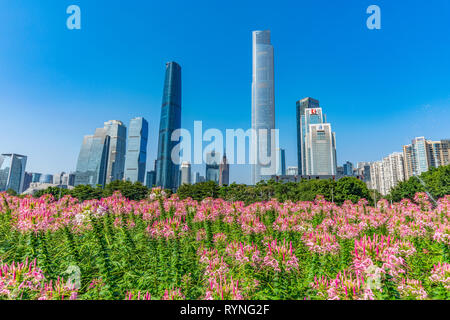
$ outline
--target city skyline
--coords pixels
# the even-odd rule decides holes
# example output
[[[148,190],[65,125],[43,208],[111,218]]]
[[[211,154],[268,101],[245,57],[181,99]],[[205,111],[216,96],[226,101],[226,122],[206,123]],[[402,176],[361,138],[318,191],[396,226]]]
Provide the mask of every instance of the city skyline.
[[[237,16],[239,24],[223,36],[234,38],[230,63],[221,63],[222,55],[217,48],[227,49],[213,39],[207,57],[199,47],[175,48],[171,45],[146,59],[152,62],[143,65],[148,81],[136,67],[142,59],[135,43],[131,43],[131,50],[137,57],[137,63],[117,60],[123,50],[105,60],[105,66],[119,65],[119,74],[107,71],[100,77],[101,67],[94,67],[90,74],[93,83],[87,82],[87,76],[76,72],[76,68],[83,70],[96,59],[97,55],[83,50],[82,56],[87,62],[69,56],[73,63],[67,65],[63,56],[72,45],[86,47],[82,35],[91,38],[93,32],[107,32],[89,20],[76,36],[64,30],[51,32],[48,39],[30,29],[25,30],[31,45],[41,47],[44,43],[58,40],[59,50],[38,53],[34,60],[13,42],[7,41],[7,47],[2,47],[0,61],[7,63],[1,76],[0,106],[6,121],[0,134],[9,138],[0,140],[0,152],[24,154],[28,156],[27,171],[49,173],[75,170],[80,137],[109,119],[129,119],[136,115],[143,116],[149,119],[150,136],[157,132],[160,103],[161,64],[174,58],[184,66],[186,90],[183,113],[183,122],[189,130],[194,120],[203,120],[208,128],[250,127],[250,100],[249,87],[251,72],[251,30],[270,29],[277,47],[276,68],[276,127],[280,129],[280,147],[286,150],[286,166],[296,164],[295,124],[292,120],[296,101],[309,96],[318,98],[326,109],[338,138],[338,163],[379,160],[387,154],[398,151],[415,137],[424,136],[432,140],[449,138],[445,123],[449,117],[450,97],[444,75],[449,71],[448,60],[442,58],[449,55],[448,34],[433,31],[445,28],[445,12],[449,12],[447,4],[439,4],[435,14],[444,18],[428,23],[408,25],[412,32],[416,31],[427,52],[399,38],[403,31],[394,21],[396,16],[404,13],[398,5],[383,3],[383,28],[377,32],[364,29],[364,6],[351,5],[345,12],[336,5],[327,3],[331,9],[321,13],[315,5],[300,4],[298,8],[310,13],[318,13],[317,21],[338,21],[330,12],[349,18],[344,28],[355,30],[348,36],[337,34],[335,30],[289,29],[286,23],[270,20],[267,11],[259,11],[258,18],[244,23],[241,14]],[[308,40],[315,36],[320,39],[320,53],[314,56],[304,50],[295,50],[295,41]],[[49,11],[39,8],[32,17],[49,17],[41,22],[45,27],[57,28],[57,9],[43,7]],[[231,166],[230,181],[249,183],[249,177],[242,174],[249,169]],[[409,8],[409,18],[423,17],[423,8],[416,4]],[[156,36],[152,44],[165,43],[164,37],[174,37],[173,29]],[[325,53],[327,46],[337,46],[331,35],[343,41],[333,56]],[[148,150],[147,167],[156,157],[155,142],[150,142]],[[100,5],[81,2],[82,9],[91,12]],[[118,79],[121,71],[125,80],[136,74],[136,81],[127,84]],[[5,15],[6,26],[20,26],[20,19],[13,21]],[[58,57],[59,63],[49,62],[45,71],[38,64]],[[201,31],[193,43],[197,44],[209,34]],[[98,49],[112,47],[107,40],[101,40]],[[18,56],[28,64],[30,71],[18,65]],[[409,80],[409,64],[414,65],[414,81]],[[350,52],[354,40],[360,47],[356,53]],[[233,84],[229,82],[225,67],[233,73]],[[241,111],[243,116],[230,118],[228,113]],[[213,60],[220,76],[210,72]],[[390,46],[389,55],[379,52],[386,45]],[[13,3],[2,12],[18,10]],[[31,112],[33,120],[19,116]],[[212,76],[210,83],[197,80]],[[130,29],[123,25],[122,37]],[[401,40],[393,46],[389,39]],[[297,78],[298,72],[309,79]],[[223,96],[224,89],[233,93]],[[57,36],[64,32],[65,40]],[[34,8],[34,4],[25,4],[26,7]],[[87,109],[93,112],[86,117]],[[301,32],[301,36],[295,37],[296,32]],[[27,78],[32,69],[34,75]],[[113,4],[112,11],[119,9]],[[148,54],[147,46],[142,53]],[[202,90],[195,89],[200,83]],[[244,8],[244,14],[251,8]],[[432,76],[432,84],[427,80]],[[345,74],[343,79],[336,77]],[[283,10],[285,16],[290,14]]]

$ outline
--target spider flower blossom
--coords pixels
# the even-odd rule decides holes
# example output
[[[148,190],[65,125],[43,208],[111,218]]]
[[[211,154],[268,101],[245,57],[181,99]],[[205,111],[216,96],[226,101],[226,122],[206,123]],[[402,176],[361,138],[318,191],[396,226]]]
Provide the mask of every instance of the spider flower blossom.
[[[292,246],[292,242],[289,243],[289,247],[284,239],[283,243],[278,243],[277,240],[272,240],[274,241],[269,242],[266,249],[266,255],[263,259],[263,267],[272,268],[274,271],[279,272],[281,271],[281,266],[285,270],[289,272],[299,269],[298,260],[294,253],[294,250]]]
[[[314,281],[309,285],[317,291],[317,295],[327,300],[373,300],[373,294],[370,289],[366,289],[364,278],[361,274],[348,273],[344,271],[337,274],[336,278],[330,279],[324,276],[320,278],[315,277]]]
[[[185,296],[182,294],[181,289],[177,288],[179,289],[166,289],[163,297],[162,300],[185,300]]]
[[[206,292],[205,300],[243,300],[243,297],[239,288],[239,280],[234,281],[232,276],[229,277],[221,275],[217,275],[217,276],[209,280],[209,286]]]
[[[30,263],[29,264],[28,259],[23,263],[0,264],[0,297],[3,297],[9,300],[24,299],[33,299],[34,296],[39,293],[42,287],[42,284],[45,279],[43,271],[36,266],[36,260]]]
[[[450,290],[450,264],[448,263],[439,263],[436,265],[434,265],[429,278],[432,283],[437,284],[442,284],[445,288],[446,290]]]
[[[400,293],[400,295],[402,299],[414,300],[424,300],[428,298],[428,294],[427,293],[424,289],[422,285],[421,281],[410,279],[402,279],[402,280],[397,289]]]
[[[125,300],[139,300],[148,301],[152,300],[151,295],[149,292],[144,293],[146,294],[141,294],[141,293],[139,290],[136,294],[132,292],[127,292],[125,298]]]
[[[233,242],[229,243],[225,251],[228,255],[232,257],[237,264],[240,265],[249,264],[254,267],[261,262],[260,253],[256,245],[252,244],[253,245],[245,245],[240,242]]]
[[[309,249],[310,251],[321,254],[328,254],[326,253],[334,254],[338,254],[340,247],[339,243],[337,241],[335,236],[328,233],[324,232],[315,231],[315,232],[308,233],[303,236],[303,240],[305,244]]]
[[[175,217],[173,218],[169,218],[165,220],[161,221],[158,220],[154,222],[152,226],[148,226],[147,229],[148,232],[151,237],[156,238],[163,237],[167,239],[171,239],[182,236],[186,233],[189,229],[186,224],[181,222],[181,217]]]

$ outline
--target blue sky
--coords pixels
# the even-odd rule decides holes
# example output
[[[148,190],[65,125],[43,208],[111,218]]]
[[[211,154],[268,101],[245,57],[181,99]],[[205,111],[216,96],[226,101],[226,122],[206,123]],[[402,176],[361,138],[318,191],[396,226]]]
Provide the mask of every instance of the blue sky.
[[[156,155],[161,100],[166,61],[176,61],[183,67],[183,86],[182,127],[192,129],[194,120],[203,120],[203,128],[249,128],[251,119],[251,34],[252,30],[271,29],[275,51],[276,123],[280,131],[281,146],[286,149],[287,165],[296,165],[296,140],[295,101],[307,96],[318,98],[337,137],[338,163],[378,160],[392,152],[398,151],[415,136],[424,136],[430,139],[450,138],[450,0],[411,1],[353,0],[341,1],[283,1],[202,1],[40,0],[0,1],[0,152],[13,152],[28,155],[28,171],[51,173],[74,171],[83,136],[92,133],[107,120],[118,119],[128,124],[134,116],[144,116],[150,124],[148,164],[152,166]],[[73,3],[81,7],[82,29],[70,31],[66,27],[66,8]],[[373,3],[381,7],[382,30],[369,30],[366,26],[366,8]],[[246,168],[231,168],[231,180],[248,183],[251,175]]]

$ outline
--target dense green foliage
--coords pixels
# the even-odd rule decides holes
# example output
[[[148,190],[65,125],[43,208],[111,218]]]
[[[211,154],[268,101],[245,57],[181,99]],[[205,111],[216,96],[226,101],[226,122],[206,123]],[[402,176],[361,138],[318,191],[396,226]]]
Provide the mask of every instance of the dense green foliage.
[[[69,195],[82,201],[94,199],[100,199],[103,197],[110,197],[115,191],[119,191],[124,196],[131,200],[141,200],[147,197],[150,190],[139,182],[133,183],[129,181],[120,181],[118,180],[106,185],[104,189],[99,185],[95,188],[89,185],[79,185],[71,190],[54,187],[50,187],[47,189],[38,191],[33,195],[36,197],[41,197],[42,195],[51,194],[57,199]]]
[[[340,204],[346,200],[350,200],[355,203],[363,198],[372,201],[372,194],[368,189],[365,183],[353,177],[346,177],[337,181],[329,180],[305,180],[298,183],[290,182],[286,183],[276,182],[272,180],[265,182],[261,182],[254,186],[234,184],[227,186],[220,187],[212,182],[199,183],[195,185],[184,185],[180,187],[177,193],[181,199],[191,198],[199,201],[208,197],[224,199],[230,201],[243,201],[247,204],[274,199],[281,201],[285,201],[290,200],[295,202],[300,201],[311,201],[315,199],[317,195],[323,195],[327,201],[334,201]]]
[[[438,168],[432,168],[428,171],[421,174],[420,177],[427,187],[423,185],[417,177],[411,177],[408,181],[400,182],[396,187],[392,189],[389,198],[393,201],[399,201],[404,198],[413,199],[415,194],[418,192],[429,192],[433,198],[437,199],[445,195],[450,194],[450,165],[442,166]]]

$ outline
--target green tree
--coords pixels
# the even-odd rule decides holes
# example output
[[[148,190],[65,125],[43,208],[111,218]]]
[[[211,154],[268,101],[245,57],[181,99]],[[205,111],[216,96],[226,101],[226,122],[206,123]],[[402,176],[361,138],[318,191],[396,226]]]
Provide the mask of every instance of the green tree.
[[[366,184],[362,181],[354,177],[345,177],[340,179],[336,182],[335,195],[335,201],[340,204],[346,200],[350,200],[354,203],[358,202],[362,197],[370,201],[371,197],[369,191]]]
[[[18,194],[16,191],[10,188],[11,189],[9,189],[5,192],[11,196],[17,196]]]
[[[207,181],[209,182],[204,182],[191,185],[185,184],[179,187],[177,192],[178,196],[182,199],[191,198],[200,201],[206,198],[210,197],[214,198],[218,198],[219,194],[219,186],[213,181]]]
[[[97,185],[95,188],[90,185],[79,185],[70,191],[70,195],[76,198],[80,201],[82,201],[94,199],[101,199],[103,195],[103,190],[101,186],[102,185]]]
[[[106,197],[112,196],[114,192],[118,191],[125,197],[131,200],[135,200],[139,201],[147,197],[149,190],[146,186],[142,185],[142,183],[138,182],[133,183],[129,181],[116,180],[106,185],[103,192],[103,196]]]
[[[421,174],[420,179],[424,182],[425,186],[424,186],[417,177],[412,177],[408,180],[400,183],[390,191],[389,198],[396,202],[401,200],[404,198],[413,199],[417,192],[428,192],[436,199],[444,196],[450,194],[450,165],[442,166],[438,168],[432,168],[428,171]]]
[[[53,186],[43,190],[39,190],[34,193],[34,197],[38,198],[44,195],[51,194],[49,195],[53,195],[54,198],[58,200],[66,195],[70,194],[70,190]]]

